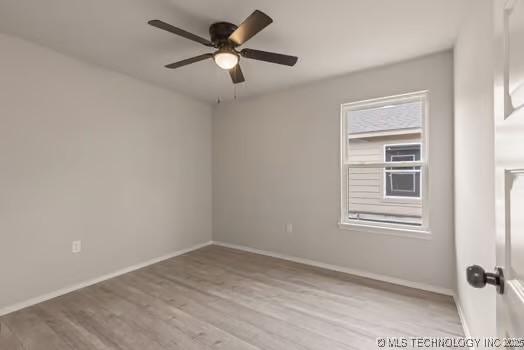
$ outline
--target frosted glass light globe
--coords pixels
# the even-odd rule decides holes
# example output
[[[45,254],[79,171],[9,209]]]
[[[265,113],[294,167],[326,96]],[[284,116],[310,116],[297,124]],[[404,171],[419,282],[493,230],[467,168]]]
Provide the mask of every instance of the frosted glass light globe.
[[[220,51],[214,54],[214,60],[217,65],[221,68],[225,70],[227,70],[231,69],[237,65],[239,60],[239,57],[235,54],[230,52],[224,51]]]

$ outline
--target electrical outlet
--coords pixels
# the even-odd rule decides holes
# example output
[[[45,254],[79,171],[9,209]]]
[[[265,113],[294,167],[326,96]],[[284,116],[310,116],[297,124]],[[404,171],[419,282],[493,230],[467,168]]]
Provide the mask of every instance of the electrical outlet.
[[[82,248],[80,239],[72,242],[72,253],[80,253]]]
[[[293,231],[293,224],[291,223],[287,223],[285,226],[285,232],[288,233],[292,233]]]

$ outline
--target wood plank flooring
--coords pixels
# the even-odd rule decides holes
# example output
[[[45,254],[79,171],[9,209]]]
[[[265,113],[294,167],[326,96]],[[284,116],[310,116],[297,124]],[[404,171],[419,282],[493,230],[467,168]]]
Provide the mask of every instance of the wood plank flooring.
[[[375,281],[259,255],[217,246],[209,246],[201,249],[68,294],[5,316],[0,317],[0,349],[12,350],[110,350],[222,349],[233,350],[323,350],[376,349],[376,338],[388,336],[421,336],[462,337],[463,333],[455,305],[450,297]]]

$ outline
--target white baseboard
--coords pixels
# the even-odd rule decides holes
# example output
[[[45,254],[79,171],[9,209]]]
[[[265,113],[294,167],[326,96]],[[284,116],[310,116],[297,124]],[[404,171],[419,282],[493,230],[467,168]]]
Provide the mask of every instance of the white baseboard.
[[[458,313],[464,332],[465,337],[468,338],[472,338],[471,333],[466,320],[463,308],[462,309],[462,304],[458,295],[459,294],[454,294],[453,297],[454,300],[457,308]],[[471,347],[470,349],[475,349],[475,347]]]
[[[42,295],[0,309],[0,316],[2,316],[16,311],[48,300],[74,291],[115,277],[171,258],[193,251],[212,244],[212,241],[209,242],[198,244],[191,247],[166,254],[122,269],[85,281]]]
[[[454,292],[450,289],[445,288],[422,283],[414,282],[379,274],[372,273],[360,270],[334,265],[311,260],[268,251],[261,250],[244,246],[218,241],[213,241],[212,244],[229,248],[236,249],[290,261],[326,269],[358,276],[389,283],[412,288],[423,290],[450,296],[454,296]]]

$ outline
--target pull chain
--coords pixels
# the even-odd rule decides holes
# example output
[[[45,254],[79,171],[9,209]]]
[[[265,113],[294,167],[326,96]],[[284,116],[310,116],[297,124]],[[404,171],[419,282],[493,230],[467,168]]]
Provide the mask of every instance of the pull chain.
[[[220,90],[221,74],[224,72],[220,69],[217,69],[215,66],[215,88],[218,88],[216,102],[217,105],[221,103],[221,88]]]

